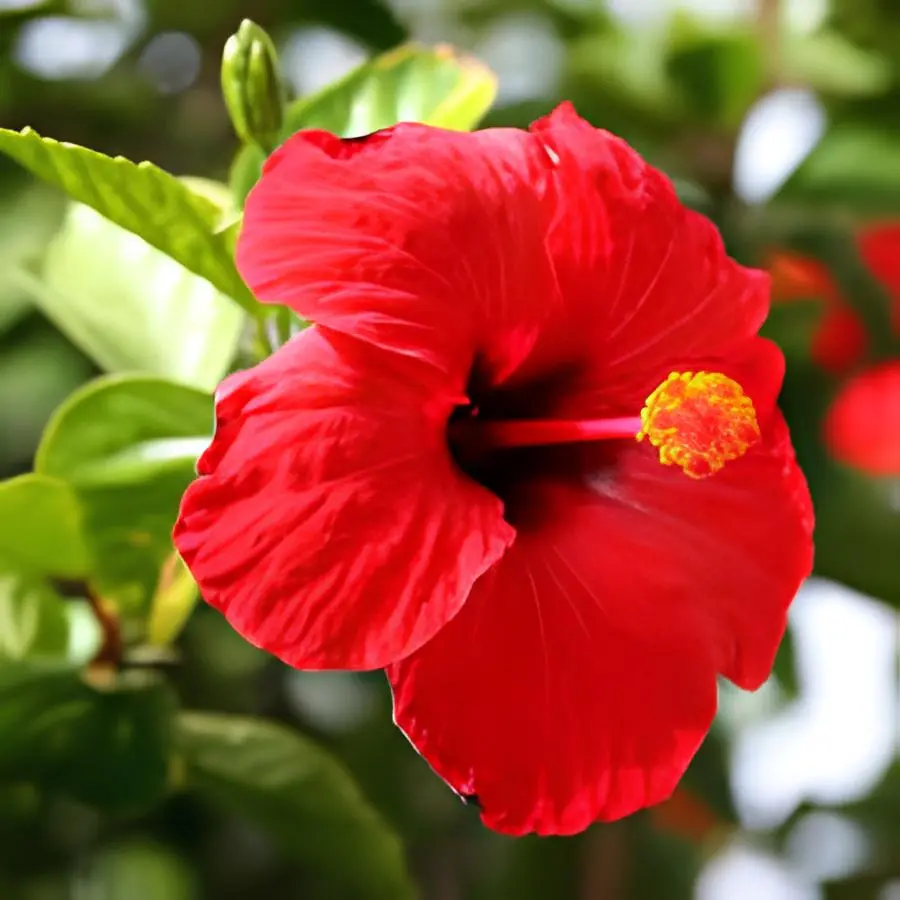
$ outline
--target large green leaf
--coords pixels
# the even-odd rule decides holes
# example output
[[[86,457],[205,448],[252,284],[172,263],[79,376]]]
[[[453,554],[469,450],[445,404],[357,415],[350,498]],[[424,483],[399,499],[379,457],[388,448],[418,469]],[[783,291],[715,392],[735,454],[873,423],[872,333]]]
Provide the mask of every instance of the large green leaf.
[[[54,735],[65,736],[72,724],[83,715],[86,707],[83,685],[69,667],[63,665],[41,669],[28,666],[0,665],[0,781],[27,779],[45,771],[62,741],[57,737],[54,749]]]
[[[31,658],[65,658],[69,645],[69,622],[63,601],[46,585],[38,581],[26,580],[16,575],[0,573],[0,664],[11,661],[22,661]]]
[[[39,258],[62,219],[63,209],[62,199],[53,191],[43,185],[34,185],[18,191],[14,196],[0,203],[0,267],[5,277],[0,280],[0,334],[17,322],[31,306],[28,294],[16,280],[8,277],[9,271],[14,267],[29,265]]]
[[[156,586],[163,563],[172,551],[171,533],[181,495],[193,477],[196,459],[208,441],[213,427],[213,403],[211,395],[154,376],[119,376],[102,377],[71,396],[50,421],[36,456],[36,470],[70,482],[84,506],[86,534],[96,560],[93,576],[99,589],[123,603],[145,601]]]
[[[848,40],[836,31],[822,30],[807,32],[786,29],[782,36],[784,45],[779,56],[779,69],[786,83],[799,84],[823,93],[835,96],[854,97],[880,94],[890,87],[892,76],[891,66],[886,58],[862,48]]]
[[[63,481],[42,475],[28,474],[0,483],[0,564],[8,570],[66,577],[80,577],[89,570],[89,555],[83,535],[81,512],[76,495]]]
[[[46,315],[77,345],[107,372],[142,371],[164,376],[209,390],[223,377],[234,355],[244,319],[244,312],[204,279],[190,273],[180,264],[82,204],[72,204],[65,225],[48,249],[42,280],[20,273],[19,277],[29,285],[34,299]]]
[[[741,31],[714,33],[704,33],[685,20],[680,28],[676,28],[672,46],[666,59],[666,70],[673,84],[680,93],[685,109],[698,120],[708,124],[728,128],[736,128],[764,86],[764,61],[761,46],[752,33]]]
[[[262,148],[255,144],[246,144],[238,151],[232,163],[229,174],[229,182],[236,203],[243,206],[250,191],[259,179],[262,171],[262,167],[267,157],[267,153]]]
[[[61,224],[64,213],[64,201],[57,192],[38,182],[22,188],[4,200],[2,206],[3,216],[0,220],[0,259],[4,264],[32,261],[40,255],[44,247]]]
[[[197,883],[199,875],[176,849],[141,838],[121,838],[103,847],[93,858],[90,866],[84,868],[79,880],[86,897],[130,900],[196,900],[201,895]]]
[[[284,137],[302,128],[321,128],[346,137],[363,135],[402,121],[422,122],[436,126],[465,131],[474,128],[489,108],[496,94],[497,79],[488,68],[476,60],[458,55],[449,47],[428,48],[410,44],[381,55],[361,65],[342,79],[319,92],[294,102],[286,113]]]
[[[488,110],[496,95],[497,77],[483,64],[472,58],[458,55],[448,46],[431,48],[408,44],[376,57],[356,68],[342,79],[314,94],[296,101],[287,109],[282,138],[286,138],[300,129],[323,129],[344,137],[364,135],[403,121],[419,122],[454,130],[466,131],[475,127]],[[245,148],[239,154],[232,168],[231,181],[237,201],[242,202],[258,178],[265,155],[257,148]]]
[[[579,111],[591,120],[600,122],[612,130],[633,130],[638,137],[645,134],[668,134],[681,125],[683,118],[683,98],[666,71],[668,36],[662,28],[646,29],[599,29],[590,31],[572,40],[568,63]]]
[[[895,214],[900,207],[900,136],[896,131],[870,122],[845,121],[835,123],[805,160],[788,180],[779,193],[777,200],[814,203],[871,214]]]
[[[23,676],[30,672],[39,678],[48,670],[76,670],[92,661],[101,647],[103,636],[102,628],[90,604],[83,598],[68,597],[63,599],[46,580],[0,569],[0,680],[13,669]]]
[[[400,842],[363,798],[346,772],[320,748],[303,737],[273,723],[218,714],[182,713],[178,723],[178,746],[186,766],[187,785],[227,809],[259,824],[297,858],[355,898],[381,898],[395,900],[411,897],[415,893],[406,873]]]
[[[22,133],[0,128],[0,150],[42,179],[61,188],[72,198],[91,207],[121,227],[143,238],[146,242],[170,256],[190,271],[208,280],[218,289],[256,314],[259,307],[236,270],[228,225],[234,218],[233,212],[224,210],[205,194],[148,162],[136,164],[121,157],[112,158],[86,148],[45,138],[27,127]]]
[[[20,678],[0,668],[0,779],[36,779],[44,788],[66,794],[110,813],[134,813],[146,810],[166,794],[175,700],[167,684],[155,678],[120,683],[100,691],[83,682],[70,670],[47,671],[40,677],[20,669]]]
[[[163,798],[167,789],[176,707],[176,699],[168,684],[155,676],[143,680],[125,681],[108,690],[96,690],[84,684],[82,690],[86,708],[53,763],[51,784],[83,801],[106,811],[120,813],[137,813],[150,807]]]
[[[36,456],[35,467],[38,472],[67,480],[78,487],[131,485],[162,471],[192,472],[195,461],[213,430],[213,401],[210,394],[154,376],[120,375],[99,378],[73,394],[56,413],[48,425]]]

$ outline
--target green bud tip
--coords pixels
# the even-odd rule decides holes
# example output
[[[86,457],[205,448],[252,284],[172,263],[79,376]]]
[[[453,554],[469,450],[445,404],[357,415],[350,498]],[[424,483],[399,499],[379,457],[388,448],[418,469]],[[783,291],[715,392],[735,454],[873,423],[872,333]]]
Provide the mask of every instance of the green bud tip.
[[[244,143],[258,145],[270,152],[277,143],[283,120],[286,97],[285,86],[280,74],[277,54],[271,38],[260,26],[246,18],[225,44],[221,73],[223,97],[236,133]]]

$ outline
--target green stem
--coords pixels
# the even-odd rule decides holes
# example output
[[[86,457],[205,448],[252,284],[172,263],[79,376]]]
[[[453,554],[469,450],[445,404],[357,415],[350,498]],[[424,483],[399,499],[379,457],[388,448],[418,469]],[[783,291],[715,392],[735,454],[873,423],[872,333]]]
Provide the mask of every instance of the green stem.
[[[256,361],[261,361],[271,355],[272,349],[266,327],[266,322],[265,318],[261,316],[254,317],[254,333],[251,345],[251,351]]]

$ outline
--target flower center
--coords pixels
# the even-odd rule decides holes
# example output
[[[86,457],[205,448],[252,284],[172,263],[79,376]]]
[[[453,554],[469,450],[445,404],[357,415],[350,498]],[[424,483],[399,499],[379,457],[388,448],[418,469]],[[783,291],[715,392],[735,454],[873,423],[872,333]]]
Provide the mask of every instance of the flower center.
[[[660,462],[665,465],[679,465],[691,478],[703,478],[720,470],[726,462],[740,458],[761,437],[754,404],[737,382],[720,373],[700,372],[673,372],[651,393],[639,415],[585,420],[525,419],[482,419],[474,409],[468,417],[452,421],[450,427],[451,444],[464,456],[476,457],[490,450],[582,443],[613,439],[647,439],[658,450]]]
[[[640,416],[641,426],[637,436],[638,442],[646,438],[658,449],[660,461],[666,465],[678,464],[690,477],[701,478],[717,472],[729,461],[740,458],[761,437],[754,404],[737,382],[720,373],[673,373],[648,397]]]

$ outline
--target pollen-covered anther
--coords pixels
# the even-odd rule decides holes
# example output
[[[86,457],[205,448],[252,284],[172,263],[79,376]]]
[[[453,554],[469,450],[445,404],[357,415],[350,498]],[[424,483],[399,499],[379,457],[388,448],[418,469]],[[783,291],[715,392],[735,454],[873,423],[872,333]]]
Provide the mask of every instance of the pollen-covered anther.
[[[660,461],[666,465],[679,465],[689,477],[702,478],[721,470],[726,462],[740,458],[761,436],[754,404],[737,382],[721,373],[699,372],[673,372],[649,396],[641,413],[642,426],[636,437],[639,442],[645,438],[658,449]]]

